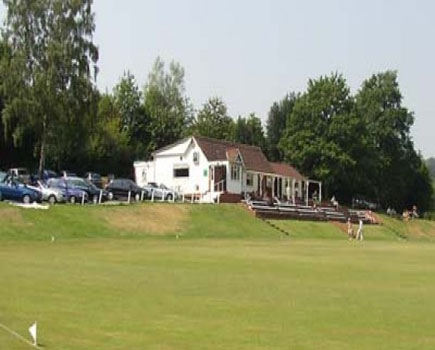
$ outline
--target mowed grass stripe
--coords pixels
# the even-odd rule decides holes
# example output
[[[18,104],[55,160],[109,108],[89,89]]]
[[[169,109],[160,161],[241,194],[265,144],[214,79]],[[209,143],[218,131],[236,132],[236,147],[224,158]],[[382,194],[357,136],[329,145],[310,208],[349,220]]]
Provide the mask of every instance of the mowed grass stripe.
[[[0,280],[9,282],[0,288],[0,315],[15,329],[22,329],[35,319],[39,322],[42,342],[49,348],[64,349],[257,349],[392,349],[432,349],[435,344],[433,329],[435,325],[435,257],[435,246],[430,244],[376,242],[353,245],[348,242],[317,240],[300,241],[222,240],[169,241],[93,240],[63,242],[50,246],[44,243],[22,244],[8,244],[0,247]]]

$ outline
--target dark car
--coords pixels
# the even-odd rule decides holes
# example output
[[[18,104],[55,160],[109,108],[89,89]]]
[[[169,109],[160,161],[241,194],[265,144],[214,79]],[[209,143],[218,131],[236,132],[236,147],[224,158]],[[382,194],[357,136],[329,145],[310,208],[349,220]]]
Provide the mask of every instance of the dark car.
[[[66,179],[60,178],[52,178],[47,182],[48,188],[53,188],[60,189],[63,195],[67,201],[73,204],[82,201],[84,195],[84,200],[86,201],[88,200],[88,196],[87,192],[79,188],[72,186],[68,183]]]
[[[4,199],[15,201],[19,201],[28,204],[32,202],[42,202],[42,195],[38,192],[29,188],[25,185],[16,181],[15,181],[10,178],[4,182],[0,183],[0,200],[6,200]]]
[[[100,195],[102,196],[101,200],[103,201],[107,201],[108,197],[108,192],[99,188],[98,188],[93,184],[81,178],[76,177],[73,177],[66,179],[66,181],[70,187],[76,188],[86,192],[88,195],[89,200],[90,200],[95,204],[99,202],[99,199]]]
[[[127,199],[130,191],[131,199],[138,201],[140,201],[143,194],[143,198],[149,198],[148,191],[140,187],[133,181],[129,179],[125,179],[119,178],[121,179],[115,179],[110,182],[106,188],[109,194],[109,199]]]
[[[356,209],[362,209],[375,211],[375,210],[379,209],[379,205],[368,199],[362,196],[356,196],[358,197],[354,197],[352,201],[352,207]]]
[[[87,172],[84,177],[84,179],[92,183],[96,186],[100,188],[102,188],[102,178],[100,174],[92,172]]]

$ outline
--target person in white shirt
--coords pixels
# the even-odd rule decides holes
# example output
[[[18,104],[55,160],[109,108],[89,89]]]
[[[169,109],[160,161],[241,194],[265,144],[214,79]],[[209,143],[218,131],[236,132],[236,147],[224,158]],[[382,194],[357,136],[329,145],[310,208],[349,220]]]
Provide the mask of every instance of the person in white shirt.
[[[361,220],[359,220],[359,227],[357,233],[356,239],[362,241],[363,239],[363,221]]]

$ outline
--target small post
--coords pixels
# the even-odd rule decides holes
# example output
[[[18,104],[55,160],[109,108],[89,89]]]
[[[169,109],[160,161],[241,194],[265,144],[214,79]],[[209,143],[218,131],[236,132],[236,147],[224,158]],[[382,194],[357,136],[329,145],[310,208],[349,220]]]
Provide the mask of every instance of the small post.
[[[142,189],[141,194],[141,201],[145,200],[144,199],[144,192]]]
[[[151,199],[152,202],[154,202],[154,190],[152,190]]]
[[[103,192],[104,191],[100,190],[98,204],[101,204],[102,202],[102,196]]]
[[[161,201],[163,202],[165,199],[165,190],[162,190],[162,196]]]
[[[84,205],[85,201],[85,192],[82,192],[82,199],[81,204]]]
[[[195,195],[193,192],[191,195],[191,203],[195,202],[194,201],[194,197]]]
[[[185,195],[183,190],[182,197],[182,202],[185,203]]]
[[[128,194],[128,204],[132,203],[131,202],[131,191],[129,191]]]

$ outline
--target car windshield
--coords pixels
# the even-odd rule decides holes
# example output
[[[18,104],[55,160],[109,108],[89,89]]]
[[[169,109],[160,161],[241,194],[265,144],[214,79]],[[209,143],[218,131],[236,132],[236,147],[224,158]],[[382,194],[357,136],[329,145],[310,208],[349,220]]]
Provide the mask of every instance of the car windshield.
[[[166,190],[170,190],[168,187],[163,184],[162,185],[161,183],[160,188]]]
[[[158,187],[157,183],[151,182],[147,184],[150,186],[155,188],[159,188]]]
[[[68,184],[73,185],[71,186],[76,186],[87,187],[88,185],[84,180],[78,179],[74,179],[72,180],[68,180]]]
[[[48,187],[60,188],[64,188],[65,186],[65,185],[64,181],[56,179],[51,179],[48,183]]]
[[[2,172],[0,171],[0,182],[4,182],[5,178],[6,180],[7,174],[8,173]]]
[[[23,175],[27,175],[29,174],[27,170],[25,169],[17,169],[17,171],[18,175],[22,176]]]

